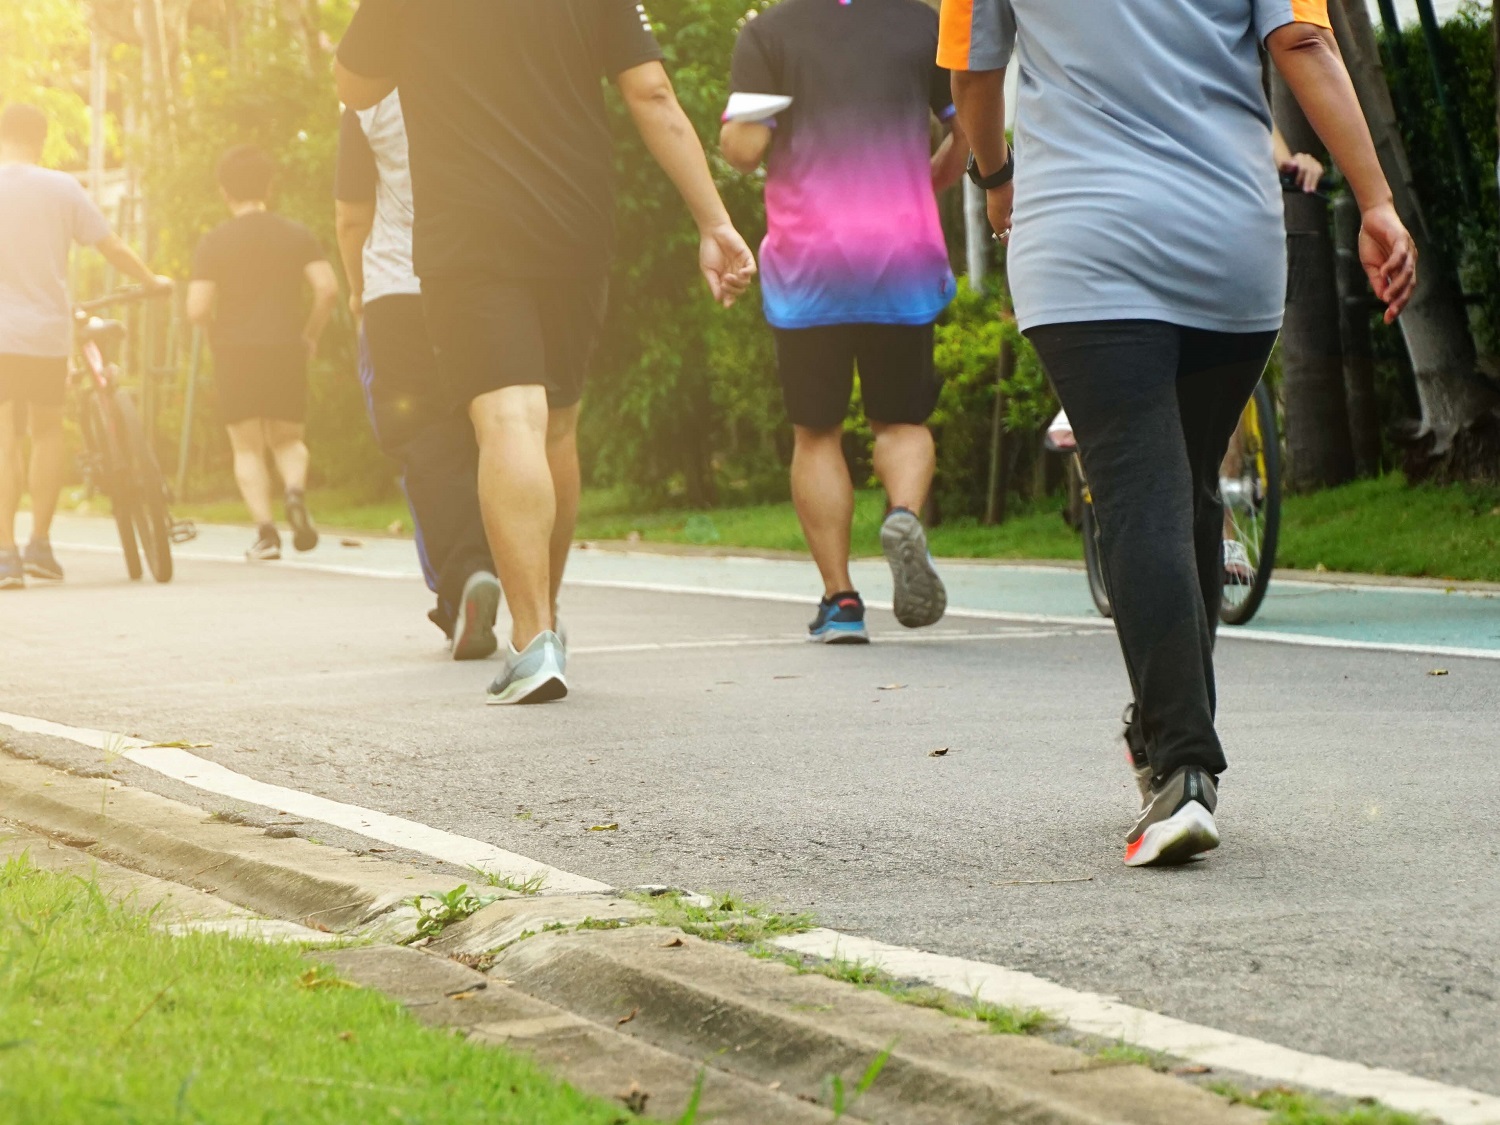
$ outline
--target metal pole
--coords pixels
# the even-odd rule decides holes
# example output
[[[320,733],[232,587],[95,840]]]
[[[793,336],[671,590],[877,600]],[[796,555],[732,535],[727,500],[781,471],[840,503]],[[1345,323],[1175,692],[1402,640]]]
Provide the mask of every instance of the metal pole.
[[[982,290],[988,269],[988,247],[990,231],[987,212],[985,192],[965,176],[963,182],[966,258],[967,275],[970,287],[976,291]]]

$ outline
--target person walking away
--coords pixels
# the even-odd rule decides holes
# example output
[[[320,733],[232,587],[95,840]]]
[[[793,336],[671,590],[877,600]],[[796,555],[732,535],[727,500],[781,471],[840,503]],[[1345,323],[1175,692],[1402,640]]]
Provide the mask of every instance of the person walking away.
[[[936,468],[934,439],[928,425],[941,389],[934,368],[934,322],[956,292],[935,195],[962,176],[968,148],[951,133],[933,155],[931,117],[951,126],[954,113],[948,72],[935,66],[938,15],[918,0],[785,0],[745,23],[733,52],[731,101],[721,133],[721,149],[732,166],[749,175],[765,161],[768,233],[761,249],[764,311],[775,336],[779,375],[795,438],[791,479],[794,504],[825,589],[809,639],[832,644],[868,644],[864,603],[851,578],[849,555],[856,494],[842,447],[856,368],[865,410],[874,434],[874,467],[890,501],[880,538],[892,571],[897,621],[912,628],[934,625],[946,612],[946,590],[931,560],[921,519]],[[739,105],[788,103],[772,120],[737,120]]]
[[[339,295],[338,277],[310,230],[268,209],[276,169],[271,157],[255,146],[240,146],[225,152],[216,171],[221,193],[232,217],[203,238],[196,252],[187,302],[189,319],[209,330],[220,413],[232,446],[237,485],[257,527],[257,536],[246,556],[254,562],[281,558],[281,537],[274,520],[267,451],[273,456],[284,487],[286,515],[298,552],[314,550],[319,540],[305,501],[310,456],[305,439],[309,366]],[[311,310],[305,311],[304,288],[312,289]]]
[[[567,696],[566,651],[556,629],[556,603],[576,520],[580,485],[576,427],[587,367],[602,322],[613,243],[613,153],[601,80],[612,77],[648,148],[680,192],[700,229],[700,264],[714,297],[728,306],[749,287],[756,264],[717,195],[702,146],[672,91],[646,11],[632,0],[446,0],[441,4],[388,0],[363,0],[338,51],[340,97],[353,109],[373,108],[398,86],[409,136],[415,206],[414,253],[447,409],[470,418],[480,447],[479,493],[491,549],[511,613],[511,642],[487,698],[491,704],[546,702]]]
[[[43,111],[19,102],[0,112],[0,589],[23,589],[27,577],[62,582],[65,574],[50,545],[50,532],[62,483],[65,459],[62,419],[74,327],[73,308],[67,280],[72,245],[93,246],[113,268],[151,288],[170,289],[171,279],[154,274],[116,234],[75,177],[41,167],[50,124]],[[15,519],[23,492],[29,484],[32,507],[31,537],[23,555],[15,539]],[[22,449],[28,426],[32,445],[28,477]]]
[[[1329,25],[1327,0],[1151,0],[943,0],[941,62],[952,68],[959,116],[988,185],[988,213],[996,233],[1010,242],[1008,269],[1020,327],[1035,346],[1074,427],[1099,519],[1103,560],[1134,700],[1126,736],[1144,807],[1125,844],[1127,865],[1182,863],[1218,845],[1218,782],[1227,765],[1215,724],[1214,638],[1224,579],[1220,466],[1238,419],[1260,378],[1283,318],[1287,272],[1284,216],[1259,55],[1263,43],[1351,187],[1362,209],[1361,260],[1391,323],[1413,291],[1417,259],[1400,219]],[[1014,154],[1003,133],[1005,70],[1014,61],[1022,70]]]
[[[419,555],[428,584],[439,600],[429,616],[448,636],[454,660],[484,659],[499,647],[494,629],[501,593],[486,540],[477,487],[478,449],[472,426],[460,412],[442,409],[436,365],[412,258],[413,205],[407,136],[399,93],[393,92],[377,105],[359,112],[346,108],[341,122],[336,177],[336,218],[339,246],[351,292],[350,309],[360,326],[360,375],[375,436],[384,451],[403,466],[403,485],[413,519]]]

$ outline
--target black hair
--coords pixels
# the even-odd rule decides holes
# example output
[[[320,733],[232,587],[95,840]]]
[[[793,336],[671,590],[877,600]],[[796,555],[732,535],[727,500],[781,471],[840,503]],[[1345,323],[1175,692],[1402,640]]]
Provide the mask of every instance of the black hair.
[[[37,152],[41,151],[45,145],[49,129],[49,123],[45,114],[35,106],[17,103],[7,106],[0,116],[0,141],[20,145]]]
[[[273,159],[259,147],[252,145],[242,145],[231,149],[222,156],[217,168],[217,181],[227,196],[235,202],[253,202],[264,201],[269,197],[271,185],[277,170]]]

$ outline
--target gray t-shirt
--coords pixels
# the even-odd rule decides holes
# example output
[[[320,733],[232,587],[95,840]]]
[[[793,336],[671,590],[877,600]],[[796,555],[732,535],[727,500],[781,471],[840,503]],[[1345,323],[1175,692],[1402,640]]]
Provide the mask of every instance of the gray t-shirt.
[[[68,263],[72,244],[95,245],[111,234],[109,224],[76,179],[69,175],[28,164],[0,164],[0,354],[55,358],[70,355],[72,344],[72,309],[68,287]]]
[[[1020,328],[1094,320],[1143,319],[1214,331],[1253,332],[1279,329],[1283,318],[1287,270],[1283,204],[1271,145],[1271,120],[1263,89],[1260,44],[1274,29],[1299,20],[1327,26],[1326,4],[1320,0],[945,0],[939,62],[950,69],[996,70],[1017,62],[1020,74],[1015,136],[1017,173],[1009,272]]]

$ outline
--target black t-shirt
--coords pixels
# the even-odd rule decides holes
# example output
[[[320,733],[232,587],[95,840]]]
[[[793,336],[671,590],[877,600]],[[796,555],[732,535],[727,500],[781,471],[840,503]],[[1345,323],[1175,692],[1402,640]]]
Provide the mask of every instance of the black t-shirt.
[[[288,346],[301,340],[307,316],[304,298],[306,266],[327,259],[315,236],[302,225],[270,212],[250,212],[225,222],[202,239],[195,254],[192,278],[216,284],[217,308],[211,335],[215,347]]]
[[[513,277],[589,276],[606,268],[614,238],[613,151],[601,80],[662,57],[644,9],[633,0],[363,0],[338,53],[341,63],[359,76],[397,79],[409,134],[415,208],[415,256],[418,275],[428,277],[479,271]]]

